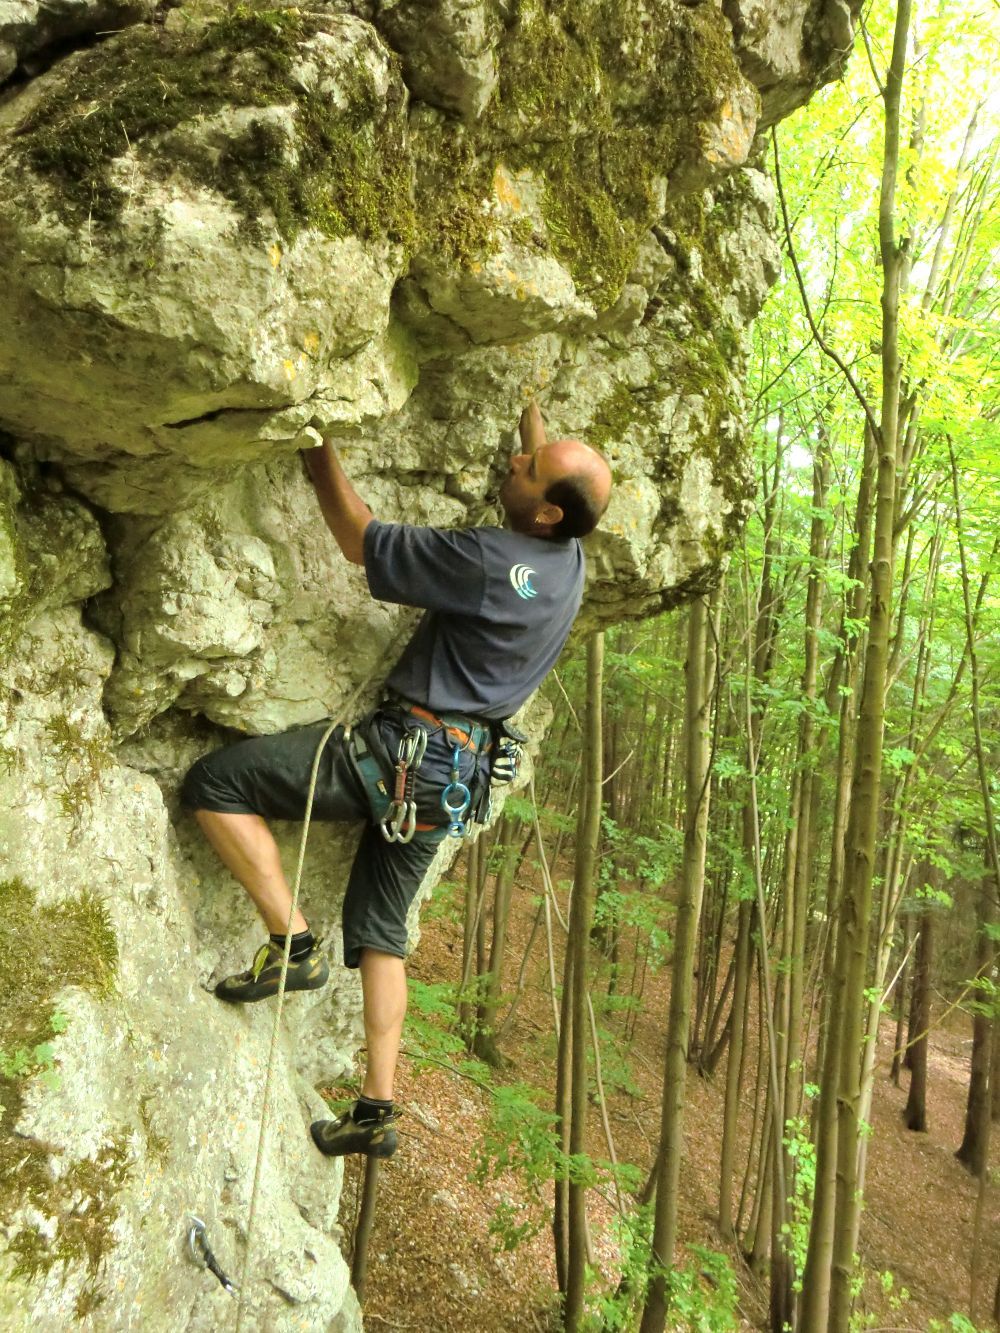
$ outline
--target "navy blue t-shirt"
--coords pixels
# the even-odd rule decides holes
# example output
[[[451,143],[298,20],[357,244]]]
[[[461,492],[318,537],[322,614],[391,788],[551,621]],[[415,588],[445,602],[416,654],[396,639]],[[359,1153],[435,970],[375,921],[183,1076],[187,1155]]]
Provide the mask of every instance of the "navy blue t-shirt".
[[[512,716],[556,663],[581,603],[585,568],[582,546],[577,539],[545,540],[495,528],[448,530],[371,521],[364,533],[364,561],[370,592],[378,600],[425,608],[426,612],[389,677],[388,688],[436,712],[449,711],[497,720]]]

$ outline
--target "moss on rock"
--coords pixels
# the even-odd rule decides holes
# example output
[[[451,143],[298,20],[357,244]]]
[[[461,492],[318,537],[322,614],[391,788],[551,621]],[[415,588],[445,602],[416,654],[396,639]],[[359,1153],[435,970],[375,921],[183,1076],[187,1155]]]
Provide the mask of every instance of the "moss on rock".
[[[0,883],[0,992],[5,1000],[0,1012],[0,1048],[7,1050],[20,1046],[32,1046],[48,1037],[56,993],[68,986],[79,986],[100,997],[111,992],[118,965],[117,944],[104,901],[87,890],[78,897],[54,903],[38,903],[36,893],[19,878]]]
[[[113,1241],[112,1228],[117,1215],[116,1197],[128,1174],[129,1163],[123,1138],[111,1141],[96,1157],[67,1162],[54,1171],[50,1160],[62,1152],[41,1140],[16,1136],[11,1131],[22,1111],[25,1079],[33,1072],[30,1067],[25,1075],[0,1074],[0,1224],[22,1223],[6,1246],[14,1261],[14,1275],[29,1279],[48,1273],[55,1265],[84,1264],[88,1275],[77,1303],[80,1317],[94,1309],[101,1299],[98,1276],[101,1263]],[[0,1012],[0,1049],[9,1057],[19,1050],[38,1048],[52,1033],[56,995],[67,986],[79,986],[100,997],[110,993],[118,968],[117,944],[106,907],[96,895],[86,891],[76,898],[54,903],[39,903],[35,892],[19,878],[0,883],[0,993],[5,997]],[[26,1207],[55,1222],[54,1229],[16,1217]]]
[[[521,0],[498,84],[495,113],[513,145],[509,156],[513,167],[534,169],[545,186],[544,214],[553,251],[570,270],[579,288],[604,309],[617,299],[644,234],[663,211],[666,181],[688,151],[697,123],[718,111],[729,89],[741,80],[727,23],[714,7],[659,16],[654,24],[645,5],[604,0]]]
[[[146,158],[160,172],[175,169],[230,198],[250,226],[268,208],[286,241],[307,225],[333,237],[410,239],[413,225],[409,164],[405,147],[402,84],[384,111],[374,89],[372,74],[358,54],[345,77],[346,106],[303,85],[295,71],[304,44],[323,30],[323,18],[290,10],[260,10],[241,3],[222,19],[184,34],[156,28],[131,29],[118,40],[112,54],[106,46],[78,57],[72,77],[42,96],[20,129],[13,148],[35,172],[58,183],[57,206],[70,221],[116,222],[128,202],[128,193],[113,164],[131,152]],[[290,142],[280,128],[265,118],[254,119],[218,153],[202,148],[176,149],[170,162],[158,160],[151,145],[156,136],[231,107],[291,107],[295,133]]]
[[[134,28],[110,44],[77,57],[72,78],[43,96],[19,130],[13,147],[37,173],[59,182],[56,206],[71,220],[113,224],[128,203],[127,174],[114,164],[134,153],[163,174],[176,170],[230,198],[248,226],[269,212],[286,241],[308,225],[330,236],[389,237],[412,249],[441,250],[460,262],[473,262],[496,250],[501,230],[489,205],[496,166],[532,171],[541,183],[548,245],[573,276],[580,292],[604,309],[617,299],[643,235],[663,210],[666,181],[688,153],[699,122],[714,114],[740,77],[726,20],[713,6],[652,16],[639,0],[518,0],[500,51],[498,86],[483,117],[472,127],[448,118],[433,139],[436,159],[425,172],[414,160],[407,134],[398,66],[384,107],[363,58],[357,55],[344,78],[347,106],[305,87],[298,74],[309,40],[325,29],[321,15],[238,4],[225,18],[185,32]],[[262,109],[220,149],[174,142],[158,156],[156,137],[232,107]],[[275,107],[291,110],[290,123],[264,114]]]

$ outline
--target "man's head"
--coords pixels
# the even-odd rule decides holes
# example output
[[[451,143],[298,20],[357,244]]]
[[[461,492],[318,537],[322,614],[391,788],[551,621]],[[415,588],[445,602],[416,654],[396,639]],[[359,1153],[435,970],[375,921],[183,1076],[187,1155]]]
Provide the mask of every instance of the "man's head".
[[[582,537],[593,531],[606,508],[610,497],[611,475],[609,465],[598,452],[579,441],[565,438],[542,445],[532,453],[517,454],[512,458],[509,471],[500,487],[499,498],[512,528],[522,534],[548,538]]]

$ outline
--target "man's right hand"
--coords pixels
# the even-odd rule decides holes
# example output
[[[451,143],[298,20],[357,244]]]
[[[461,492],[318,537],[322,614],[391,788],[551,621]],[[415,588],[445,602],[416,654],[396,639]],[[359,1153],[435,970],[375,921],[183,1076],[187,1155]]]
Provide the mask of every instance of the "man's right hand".
[[[519,433],[522,445],[525,453],[532,454],[539,448],[545,445],[547,441],[544,423],[540,409],[536,401],[532,400],[522,412],[519,423]]]

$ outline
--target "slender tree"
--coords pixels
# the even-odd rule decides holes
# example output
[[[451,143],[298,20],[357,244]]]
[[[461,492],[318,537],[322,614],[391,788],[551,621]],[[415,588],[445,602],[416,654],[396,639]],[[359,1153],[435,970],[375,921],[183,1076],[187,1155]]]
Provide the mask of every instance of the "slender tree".
[[[684,1094],[689,1040],[694,953],[703,893],[710,790],[711,703],[714,675],[714,654],[708,651],[709,610],[705,598],[699,596],[689,608],[685,698],[685,779],[686,807],[683,862],[677,908],[663,1091],[660,1143],[655,1166],[656,1190],[652,1255],[654,1267],[640,1326],[641,1333],[663,1333],[669,1301],[669,1274],[673,1264],[683,1132]]]
[[[564,1040],[568,1028],[570,1041],[569,1150],[571,1157],[582,1158],[586,1150],[588,1014],[588,945],[591,930],[595,877],[602,805],[602,763],[603,635],[595,632],[587,642],[587,700],[584,761],[585,771],[584,799],[581,803],[567,949],[567,976],[563,981],[571,996],[563,1028]],[[566,1194],[566,1280],[564,1300],[564,1326],[568,1333],[581,1329],[584,1312],[584,1283],[588,1248],[585,1185],[571,1173]]]

